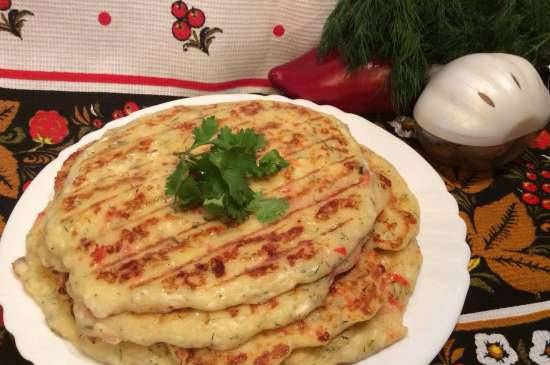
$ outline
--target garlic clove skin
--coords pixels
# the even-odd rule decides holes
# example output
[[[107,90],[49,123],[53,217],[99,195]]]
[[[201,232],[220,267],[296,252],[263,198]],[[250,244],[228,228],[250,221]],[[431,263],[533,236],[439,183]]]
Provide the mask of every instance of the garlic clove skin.
[[[434,75],[419,98],[414,109],[414,117],[420,127],[435,136],[454,143],[469,146],[498,146],[543,128],[550,119],[550,94],[536,70],[526,59],[515,55],[494,53],[480,53],[461,57],[451,62]]]

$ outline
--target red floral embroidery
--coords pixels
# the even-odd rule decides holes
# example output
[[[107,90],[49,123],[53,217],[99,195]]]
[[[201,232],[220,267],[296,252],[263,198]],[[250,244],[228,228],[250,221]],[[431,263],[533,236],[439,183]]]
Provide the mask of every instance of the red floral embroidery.
[[[223,32],[221,28],[216,27],[212,28],[208,27],[204,27],[206,20],[206,14],[200,9],[192,7],[189,11],[188,5],[183,1],[177,1],[171,4],[171,14],[177,19],[172,26],[172,34],[176,40],[183,42],[183,51],[186,51],[190,48],[196,48],[209,55],[209,48],[212,42],[215,38],[214,34]],[[194,30],[201,28],[199,34]]]
[[[69,133],[67,119],[59,114],[57,111],[46,111],[40,110],[29,120],[29,134],[34,141],[43,144],[58,144],[62,142]]]

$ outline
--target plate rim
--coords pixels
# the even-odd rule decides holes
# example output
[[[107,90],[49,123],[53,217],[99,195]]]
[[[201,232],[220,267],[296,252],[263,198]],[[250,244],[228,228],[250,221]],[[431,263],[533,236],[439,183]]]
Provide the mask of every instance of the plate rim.
[[[204,105],[217,103],[256,100],[267,100],[285,102],[305,107],[334,116],[348,126],[354,138],[361,139],[352,132],[357,128],[374,130],[408,155],[408,159],[417,164],[430,173],[430,182],[433,186],[425,192],[413,191],[414,195],[436,193],[445,211],[449,211],[456,236],[452,241],[455,257],[437,257],[445,260],[463,270],[456,273],[453,295],[454,301],[450,303],[452,308],[447,308],[446,322],[432,340],[430,350],[420,354],[417,348],[413,359],[419,364],[426,364],[434,358],[452,332],[461,312],[469,286],[470,279],[467,269],[467,264],[470,257],[470,249],[466,242],[466,226],[458,214],[458,203],[447,190],[443,181],[437,172],[411,147],[382,128],[357,115],[344,112],[332,106],[316,104],[308,100],[292,99],[277,95],[262,96],[251,94],[215,94],[174,100],[142,109],[128,116],[110,122],[100,129],[86,135],[76,143],[61,151],[56,159],[43,168],[34,180],[51,180],[49,196],[53,188],[53,180],[63,161],[79,148],[101,137],[107,130],[122,126],[146,115],[180,105]],[[4,309],[4,326],[14,337],[17,348],[22,356],[37,365],[44,365],[48,363],[38,351],[33,352],[35,345],[22,324],[18,325],[17,320],[23,313],[18,313],[15,297],[0,287],[0,303]],[[3,253],[10,251],[8,241],[13,235],[22,237],[23,246],[26,233],[12,232],[17,226],[16,217],[21,215],[22,209],[32,204],[31,197],[38,194],[44,194],[36,184],[31,184],[19,199],[6,224],[0,243],[0,275],[4,281],[21,286],[12,271],[10,259]],[[387,362],[387,351],[401,351],[412,348],[403,345],[411,341],[409,335],[405,339],[364,360],[359,361],[356,365],[371,365]],[[421,280],[429,280],[422,276],[426,266],[426,254],[419,237],[419,242],[424,258],[417,285],[410,302],[419,301],[418,287]],[[398,161],[391,157],[392,148],[374,151],[395,165]],[[54,337],[72,347],[73,345],[55,335],[46,324],[42,314],[41,330],[46,329]],[[76,350],[77,355],[83,360],[78,363],[98,364]],[[408,304],[405,316],[405,323],[412,319]],[[37,213],[24,218],[32,224]],[[422,219],[420,237],[424,226]],[[19,293],[23,292],[30,299],[21,287]],[[32,302],[36,308],[42,313],[38,306]],[[424,210],[420,205],[421,215]],[[4,278],[5,273],[8,277]]]

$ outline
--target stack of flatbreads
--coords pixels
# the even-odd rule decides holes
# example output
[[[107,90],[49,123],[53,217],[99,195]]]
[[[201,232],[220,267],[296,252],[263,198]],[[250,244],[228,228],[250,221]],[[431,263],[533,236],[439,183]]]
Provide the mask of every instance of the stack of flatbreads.
[[[359,145],[341,122],[333,117],[291,104],[263,100],[190,107],[178,106],[139,119],[127,125],[107,132],[102,138],[82,148],[67,159],[56,179],[54,197],[37,219],[27,239],[27,255],[14,263],[14,269],[27,291],[42,309],[50,329],[101,363],[113,365],[215,365],[336,364],[357,362],[406,336],[402,320],[407,301],[413,290],[422,258],[415,239],[419,222],[419,205],[403,179],[387,161]],[[206,219],[200,209],[178,211],[163,189],[178,160],[177,153],[186,150],[193,142],[192,130],[208,116],[215,116],[219,124],[233,129],[252,128],[266,137],[266,151],[275,147],[290,165],[273,177],[251,182],[252,189],[268,197],[284,197],[289,203],[289,209],[279,220],[265,225],[253,217],[239,224]]]

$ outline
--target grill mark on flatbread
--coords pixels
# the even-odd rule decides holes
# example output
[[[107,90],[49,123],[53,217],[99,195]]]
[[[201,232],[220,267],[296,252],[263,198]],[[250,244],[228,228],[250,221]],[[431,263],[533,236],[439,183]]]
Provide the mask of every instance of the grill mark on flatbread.
[[[136,170],[139,172],[131,176],[121,177],[120,178],[120,174],[115,174],[109,175],[102,177],[101,182],[108,182],[107,184],[101,184],[95,183],[93,190],[96,191],[104,191],[119,186],[123,184],[130,183],[131,180],[135,179],[139,179],[144,176],[144,173],[141,171],[143,167],[158,163],[157,161],[147,161],[140,164],[135,165],[132,170]],[[86,186],[81,186],[80,184],[79,188],[72,191],[71,194],[79,193],[84,190],[90,187]],[[112,178],[118,179],[112,182],[109,182]],[[80,175],[75,178],[76,179],[84,175]]]
[[[361,181],[348,185],[336,191],[319,201],[311,203],[300,208],[287,213],[281,218],[282,220],[298,213],[303,210],[307,209],[320,204],[343,193],[348,190],[361,184]],[[133,284],[130,288],[135,288],[152,282],[167,276],[171,273],[174,273],[191,263],[187,263],[173,268],[163,273]],[[236,243],[235,241],[227,243],[216,249],[220,250],[234,245],[243,239],[239,238]],[[277,223],[273,223],[266,226],[270,227]],[[214,251],[206,255],[208,256],[217,251]],[[204,255],[199,258],[200,259],[204,258]],[[260,229],[260,230],[265,229],[265,227]],[[258,232],[259,230],[255,231]]]
[[[107,148],[103,150],[95,152],[93,157],[89,157],[81,162],[82,168],[86,174],[94,169],[87,166],[87,164],[97,163],[101,165],[101,167],[115,159],[113,154],[109,160],[107,152],[111,149]],[[146,141],[151,142],[154,137],[165,132],[171,128],[168,128],[157,133],[149,134],[141,139],[139,139],[126,151],[117,151],[115,154],[117,159],[126,155],[130,152],[136,150],[140,150],[140,146]],[[337,140],[341,145],[345,145],[345,141],[342,140],[341,133],[337,128],[322,126],[321,131],[326,131],[325,135],[330,131],[340,134],[337,136],[333,136],[316,142],[316,144],[321,143],[325,143],[331,140]],[[176,129],[185,124],[190,125],[190,128],[197,126],[202,118],[195,118],[190,120],[185,120],[175,127]],[[265,131],[269,129],[280,127],[280,124],[275,122],[270,122],[263,126],[256,131]],[[277,142],[282,142],[280,138],[273,138],[268,141],[268,146],[273,146],[278,145]],[[249,120],[244,122],[233,125],[233,129],[252,123],[253,122]],[[310,121],[315,121],[330,122],[329,118],[323,117],[319,118],[314,118]],[[305,147],[295,152],[290,152],[290,155],[302,151],[315,145],[315,144],[304,146]],[[95,162],[89,160],[96,159],[98,155],[104,157],[107,155],[106,159],[101,158]],[[112,140],[113,144],[126,136],[121,134],[120,138]],[[225,120],[219,120],[220,125],[224,125]],[[285,142],[285,145],[294,145],[294,143]],[[182,142],[192,139],[190,137],[183,140]],[[314,131],[316,126],[311,126]]]
[[[415,237],[418,232],[420,215],[418,202],[408,187],[406,181],[399,174],[393,165],[365,147],[362,147],[363,153],[367,160],[372,171],[374,171],[378,176],[383,189],[391,191],[391,197],[387,205],[377,218],[371,236],[371,240],[374,247],[385,250],[398,251],[404,249],[407,244]]]
[[[195,118],[180,120],[176,125],[170,125],[170,123],[166,123],[167,127],[163,128],[152,134],[149,134],[141,139],[136,140],[133,146],[128,150],[139,148],[135,147],[144,141],[142,140],[150,140],[154,137],[167,132],[172,129],[179,129],[183,127],[186,129],[191,129],[198,126],[204,117],[202,116]],[[82,169],[89,172],[91,169],[87,170],[86,162],[87,164],[90,159],[94,158],[98,155],[108,155],[109,147],[96,152],[94,157],[91,157],[82,161]],[[214,115],[219,114],[230,113],[234,110],[234,106],[224,109],[218,109],[217,104],[211,108]],[[246,125],[252,123],[252,120],[246,120],[246,121],[232,125],[232,129],[238,128]],[[280,126],[280,124],[270,124],[268,123],[259,130],[263,131],[270,128],[276,128]],[[224,126],[231,118],[218,118],[218,122],[220,126]],[[123,139],[128,133],[110,137],[116,137],[112,139],[113,143]],[[325,116],[320,118],[314,118],[310,121],[329,121]],[[114,153],[119,157],[128,154],[123,152],[118,151]],[[163,119],[164,115],[157,115],[158,119],[162,120],[161,122],[167,122],[161,119]],[[177,113],[166,113],[166,116],[171,116]],[[246,103],[243,105],[252,105],[255,103]],[[209,113],[203,111],[203,115],[207,115]],[[131,132],[133,128],[132,128],[127,132]],[[193,109],[187,109],[188,112]],[[335,131],[341,132],[336,129]]]
[[[89,191],[80,192],[80,188],[79,190],[64,198],[64,207],[66,211],[73,214],[65,214],[62,219],[68,219],[73,216],[82,214],[92,206],[98,207],[103,203],[112,199],[119,195],[130,191],[135,188],[134,184],[147,179],[146,174],[135,174],[134,177],[124,177],[117,181],[122,184],[120,185],[130,184],[130,186],[127,190],[120,191],[113,195],[104,198],[98,201],[94,201],[90,202],[79,210],[71,213],[71,211],[76,208],[78,200],[87,199],[91,198],[95,193],[109,190],[109,188],[116,186],[116,182],[104,187],[99,186],[99,187]],[[294,151],[284,152],[281,154],[286,158],[290,157],[298,153],[331,140],[337,140],[341,142],[338,137],[332,137],[316,142]],[[128,172],[135,171],[140,171],[141,164],[131,168]],[[289,184],[300,179],[295,179],[284,183]],[[351,156],[346,156],[344,160],[353,157]],[[149,180],[150,184],[155,181]],[[346,150],[341,152],[349,153]],[[289,162],[295,161],[294,159]],[[277,189],[273,189],[274,192]],[[333,164],[327,165],[332,166]],[[317,169],[318,171],[322,169]],[[338,164],[339,162],[334,163]]]
[[[241,365],[276,365],[281,363],[296,349],[323,345],[343,331],[357,323],[365,321],[373,317],[383,304],[387,291],[387,280],[386,269],[381,258],[375,251],[366,249],[361,254],[358,264],[351,271],[336,278],[325,301],[325,306],[314,311],[303,319],[280,328],[263,332],[242,345],[228,351],[215,351],[208,349],[188,350],[184,359],[180,359],[186,365],[235,365],[235,359],[239,359]]]
[[[137,256],[157,246],[161,242],[167,240],[167,238],[161,238],[156,242],[152,244],[145,246],[141,251],[137,251],[126,256],[104,264],[103,268],[107,268],[116,263],[132,260]],[[184,233],[188,233],[194,229],[202,227],[204,225],[210,225],[214,224],[220,227],[219,223],[204,222],[199,224],[192,227],[188,228],[172,236],[175,237],[180,237]],[[322,170],[320,168],[315,170],[311,171],[305,175],[291,181],[292,182],[296,182],[304,179]],[[346,161],[350,160],[352,156],[347,157],[328,166],[330,166],[343,163],[345,166]],[[286,199],[291,199],[302,195],[303,191],[299,191],[294,195],[287,195]],[[125,226],[134,221],[126,221],[126,224],[122,224],[111,229],[118,230],[121,226]],[[284,186],[276,188],[272,191],[269,191],[268,194],[273,192],[273,191],[280,190],[288,186],[288,184]],[[181,244],[183,244],[190,239],[185,237],[180,240]],[[145,217],[151,217],[151,211],[143,215]],[[162,251],[163,254],[170,252],[171,250],[167,251]],[[173,243],[168,246],[174,247]],[[158,248],[162,250],[162,247]]]
[[[91,197],[94,193],[108,190],[114,187],[127,184],[131,185],[129,189],[119,192],[115,195],[108,196],[98,201],[91,203],[79,210],[63,216],[63,219],[69,219],[75,215],[81,214],[92,207],[95,209],[103,203],[112,199],[117,195],[130,191],[136,187],[131,184],[146,180],[147,176],[143,173],[139,173],[129,177],[124,177],[112,183],[105,186],[94,187],[92,195],[87,191],[81,192],[82,189],[72,192],[70,196],[66,197],[67,203],[71,208],[70,210],[74,209],[75,201],[80,197]],[[310,176],[315,173],[319,172],[327,167],[347,162],[347,160],[352,159],[354,156],[347,156],[340,160],[326,165],[322,168],[318,168],[311,171],[304,175],[289,181],[285,181],[285,187],[292,183],[299,181]],[[319,143],[312,144],[303,148],[302,150],[286,154],[285,156],[289,157],[304,150],[316,146],[324,141],[320,141]],[[129,171],[138,170],[146,164],[142,164],[134,167]],[[281,189],[283,186],[272,189],[270,193]],[[146,203],[150,203],[158,199],[147,200]],[[295,160],[289,159],[290,163],[297,161]]]
[[[171,250],[163,250],[166,246],[169,248],[173,245],[180,246],[191,240],[199,237],[202,235],[217,231],[220,232],[226,228],[224,224],[206,222],[196,226],[191,226],[170,237],[164,237],[153,243],[143,247],[141,251],[136,251],[128,255],[106,263],[101,266],[101,270],[105,270],[117,265],[125,263],[127,261],[131,261],[141,254],[162,254],[169,253]],[[210,224],[210,227],[201,231],[191,233],[190,235],[181,240],[177,240],[176,238],[196,230],[206,224]],[[173,242],[173,244],[168,243],[167,245],[161,247],[160,244],[165,241]],[[160,248],[160,251],[148,251],[153,248]]]
[[[168,113],[164,112],[156,113],[144,116],[137,120],[136,122],[147,119],[150,121],[150,118],[155,118],[159,120],[159,124],[165,124],[162,128],[158,129],[155,133],[148,135],[140,139],[136,139],[135,142],[137,144],[143,139],[154,137],[167,132],[172,129],[176,129],[186,123],[195,122],[193,127],[198,126],[204,117],[202,116],[190,119],[185,119],[180,121],[174,126],[167,122],[166,118],[179,114],[181,112],[177,112],[172,113],[170,108]],[[113,143],[121,140],[129,135],[134,130],[143,127],[138,123],[133,123],[126,128],[123,134],[117,131],[109,136]],[[87,162],[91,159],[95,158],[99,155],[107,155],[111,148],[107,147],[96,152],[93,157],[88,157],[90,158],[81,161],[83,167],[85,167]],[[233,107],[231,106],[225,109],[217,109],[217,107],[211,108],[217,113],[224,113],[230,111]],[[187,109],[186,111],[192,111],[193,109]],[[251,121],[247,121],[243,123],[248,123]],[[190,134],[189,139],[193,137]],[[157,125],[156,123],[151,125]]]
[[[275,253],[265,252],[266,259],[258,264],[247,269],[243,272],[232,276],[221,281],[215,286],[221,286],[226,282],[245,275],[256,277],[262,276],[277,268],[284,257],[291,267],[298,261],[302,259],[308,259],[314,256],[317,252],[313,243],[316,238],[322,237],[340,228],[353,221],[353,217],[342,222],[336,223],[336,228],[323,232],[306,240],[300,240],[296,244],[285,250]],[[171,277],[162,279],[170,288],[176,286],[176,281],[178,280],[195,288],[199,286],[191,284],[186,280],[189,276],[199,279],[200,273],[206,271],[199,269],[191,272],[186,272],[182,270]],[[286,241],[297,240],[299,236],[291,236],[283,235],[283,237],[276,239]],[[223,253],[215,256],[223,266],[226,261],[221,258],[224,257]],[[257,241],[254,237],[249,240],[256,244],[261,244],[263,240]],[[293,227],[287,232],[296,232],[300,231],[297,227]],[[242,247],[238,244],[232,249]],[[275,241],[270,239],[267,243],[272,243]],[[241,244],[246,245],[248,241]],[[267,237],[271,236],[268,232]]]
[[[166,238],[162,238],[151,244],[146,246],[142,249],[137,251],[130,256],[126,256],[119,260],[131,260],[132,258],[149,249],[157,246],[162,242],[166,240]],[[178,245],[169,244],[170,248],[167,250],[160,246],[157,252],[147,253],[153,257],[159,257],[158,255],[166,254],[181,247]],[[345,199],[339,200],[345,208],[354,208],[352,203],[355,197],[349,197]],[[182,233],[186,233],[194,228],[198,228],[204,225],[214,225],[219,226],[219,224],[215,223],[204,222],[192,228],[183,230],[183,231],[172,237],[179,237]],[[287,195],[286,197],[292,205],[293,200],[299,198],[304,192],[304,190],[300,190],[291,195],[292,194]],[[285,186],[308,177],[321,170],[322,169],[316,169],[301,177],[290,181]],[[351,157],[349,157],[332,164],[335,165],[342,163],[345,164]],[[180,242],[182,246],[186,240],[188,242],[190,238],[184,238]],[[201,235],[201,232],[193,234],[195,235],[191,238],[195,238]],[[306,188],[310,188],[310,185],[306,185]],[[152,214],[147,214],[149,218]],[[114,261],[110,261],[108,265],[109,265]],[[105,269],[105,266],[101,267]],[[322,213],[326,214],[327,212]]]
[[[185,248],[185,243],[189,242],[201,236],[209,235],[213,232],[219,233],[223,231],[223,225],[216,227],[208,227],[202,231],[196,232],[189,236],[174,242],[174,240],[167,241],[163,239],[150,246],[158,246],[161,241],[169,242],[167,246],[158,248],[156,251],[149,251],[137,260],[133,259],[122,261],[114,269],[111,264],[108,267],[102,266],[100,270],[96,270],[96,275],[100,278],[111,282],[118,279],[119,283],[136,277],[140,275],[144,266],[150,262],[154,262],[165,259],[168,253]],[[287,235],[278,235],[274,230],[259,237],[243,237],[231,250],[242,247],[244,244],[260,242],[264,239],[270,242],[274,242],[282,240],[281,236],[287,240],[291,238]],[[328,201],[331,202],[335,201],[345,207],[354,207],[352,203],[357,196],[353,195],[347,197]],[[186,266],[196,264],[205,258],[211,256],[215,251],[209,251],[195,261],[182,265],[182,269]],[[219,250],[222,251],[227,244],[222,246]],[[320,208],[323,212],[323,216],[328,213]],[[120,246],[114,251],[116,252],[120,251]],[[336,214],[335,209],[330,214]],[[336,230],[332,228],[329,232]],[[189,232],[187,228],[184,232]],[[317,202],[322,203],[323,201]]]
[[[327,235],[325,234],[331,233],[341,228],[345,225],[349,223],[355,219],[355,218],[352,217],[338,223],[331,228],[323,232],[322,235]]]

